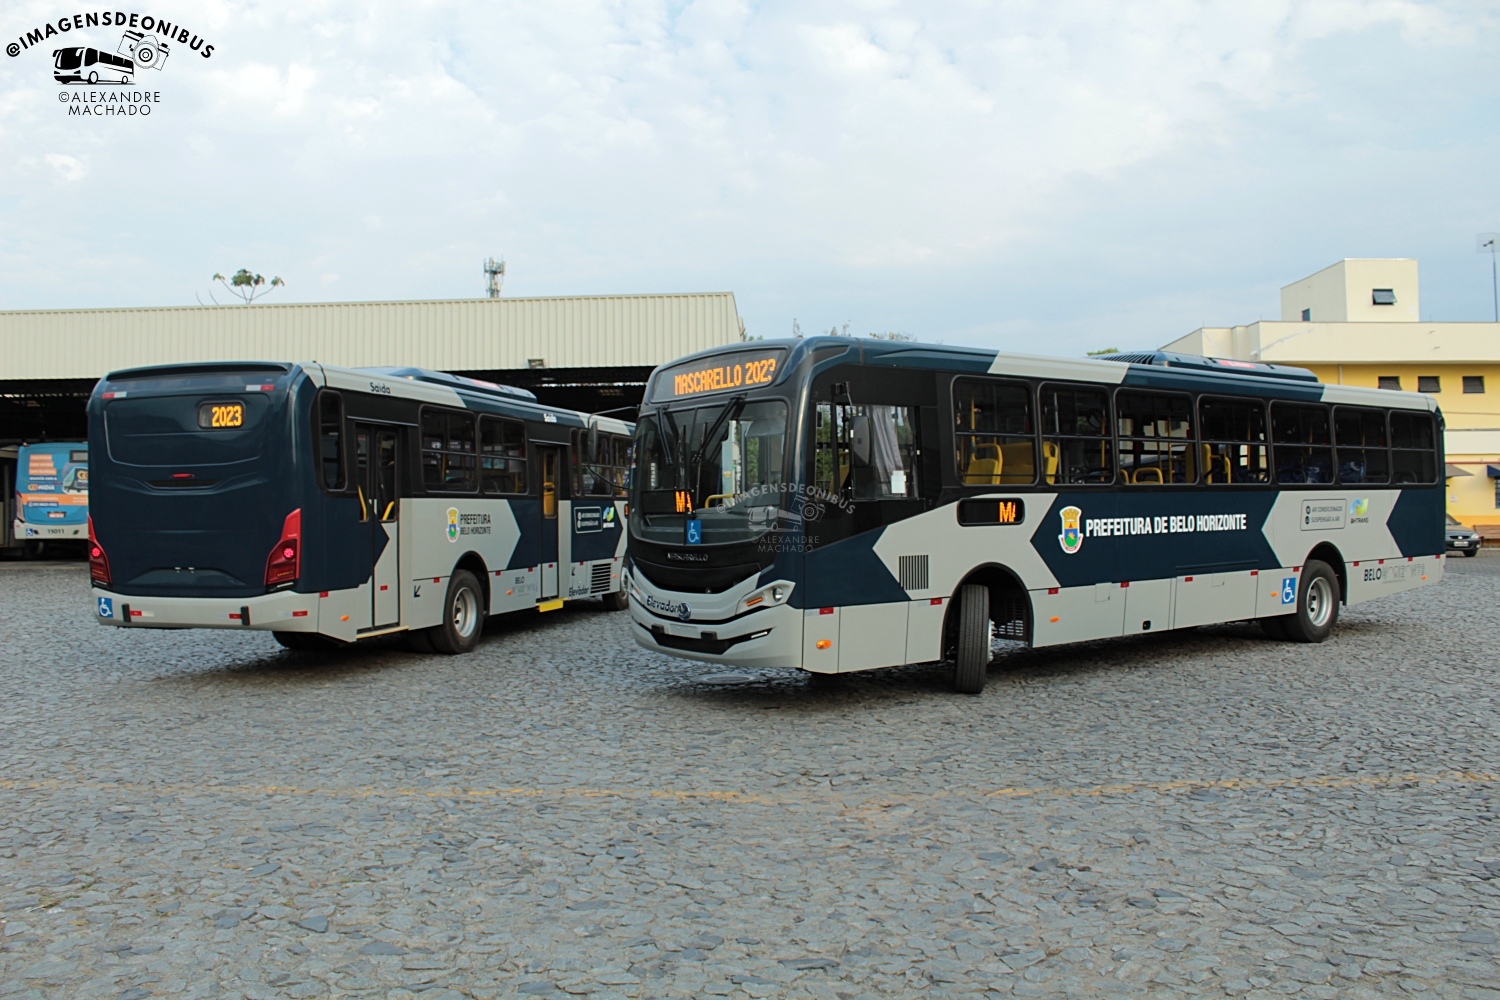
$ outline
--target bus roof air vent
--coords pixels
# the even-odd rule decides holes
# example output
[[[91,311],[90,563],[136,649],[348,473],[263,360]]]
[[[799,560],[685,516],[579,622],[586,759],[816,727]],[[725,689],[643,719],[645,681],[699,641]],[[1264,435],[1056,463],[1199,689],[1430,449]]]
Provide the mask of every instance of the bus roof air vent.
[[[535,401],[537,397],[528,390],[436,371],[411,367],[395,368],[380,367],[355,369],[359,371],[376,373],[391,378],[405,378],[505,398]]]
[[[1318,379],[1314,373],[1304,368],[1256,362],[1157,351],[1136,353],[1115,353],[1095,356],[1097,360],[1214,372],[1316,383]]]

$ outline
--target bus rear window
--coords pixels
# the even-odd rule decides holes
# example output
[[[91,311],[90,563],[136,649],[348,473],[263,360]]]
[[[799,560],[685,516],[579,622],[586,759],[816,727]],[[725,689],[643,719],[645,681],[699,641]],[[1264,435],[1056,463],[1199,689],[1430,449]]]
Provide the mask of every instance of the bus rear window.
[[[241,461],[257,457],[261,449],[260,436],[256,431],[270,402],[261,395],[247,396],[236,402],[243,408],[238,426],[207,429],[200,425],[200,406],[209,403],[221,406],[226,400],[195,396],[134,397],[112,400],[105,408],[106,437],[110,458],[124,464],[146,466],[218,464]]]

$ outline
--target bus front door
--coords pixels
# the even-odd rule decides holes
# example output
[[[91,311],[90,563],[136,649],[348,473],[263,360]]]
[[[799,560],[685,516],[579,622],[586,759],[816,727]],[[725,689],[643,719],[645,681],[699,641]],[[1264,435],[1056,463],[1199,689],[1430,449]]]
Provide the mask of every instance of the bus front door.
[[[556,600],[559,595],[559,504],[563,463],[561,448],[554,446],[539,446],[542,469],[541,575],[539,598],[542,601]]]
[[[364,503],[363,519],[369,526],[372,564],[370,617],[365,628],[380,628],[398,625],[400,620],[399,549],[399,502],[397,484],[399,438],[396,428],[358,422],[356,429],[358,464],[358,483]]]

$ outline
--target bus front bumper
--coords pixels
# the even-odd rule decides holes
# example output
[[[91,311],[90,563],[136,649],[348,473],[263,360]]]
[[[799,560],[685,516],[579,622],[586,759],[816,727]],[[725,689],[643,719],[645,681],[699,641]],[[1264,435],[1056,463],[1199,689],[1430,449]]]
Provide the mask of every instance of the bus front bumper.
[[[188,598],[121,595],[95,587],[91,589],[96,622],[102,625],[157,628],[215,628],[318,632],[319,594],[287,591],[241,598]]]
[[[727,617],[738,601],[755,589],[755,577],[720,595],[682,595],[661,591],[635,574],[626,580],[633,635],[640,646],[666,655],[743,668],[801,668],[804,611],[784,604],[726,620],[710,621],[671,619],[651,611],[642,598],[659,607],[689,607],[687,601],[709,606],[707,618]]]

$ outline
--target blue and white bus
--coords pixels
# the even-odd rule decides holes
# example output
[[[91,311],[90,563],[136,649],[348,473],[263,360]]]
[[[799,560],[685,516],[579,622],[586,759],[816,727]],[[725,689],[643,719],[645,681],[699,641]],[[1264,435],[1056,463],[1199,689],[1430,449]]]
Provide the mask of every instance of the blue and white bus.
[[[89,455],[87,442],[45,442],[19,446],[17,451],[13,535],[28,555],[38,555],[47,550],[74,547],[79,551],[86,544],[89,495]]]
[[[1066,360],[953,347],[823,337],[704,352],[654,371],[638,418],[626,564],[634,635],[648,650],[738,667],[796,667],[823,675],[924,662],[953,662],[956,690],[981,691],[995,637],[1040,646],[1254,618],[1274,637],[1315,643],[1329,636],[1340,607],[1439,581],[1444,568],[1441,416],[1428,395],[1320,384],[1304,369],[1163,353]]]
[[[262,629],[292,649],[325,648],[403,630],[418,649],[461,654],[477,645],[485,615],[528,609],[554,610],[571,598],[599,597],[622,610],[623,507],[632,426],[622,421],[545,406],[523,390],[415,368],[345,369],[311,363],[245,362],[144,368],[111,373],[97,385],[88,406],[95,496],[89,530],[94,612],[100,624],[125,627]]]

